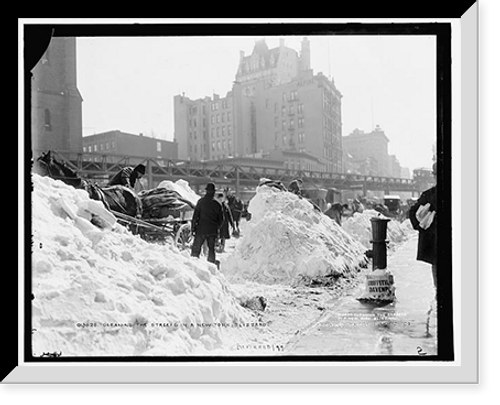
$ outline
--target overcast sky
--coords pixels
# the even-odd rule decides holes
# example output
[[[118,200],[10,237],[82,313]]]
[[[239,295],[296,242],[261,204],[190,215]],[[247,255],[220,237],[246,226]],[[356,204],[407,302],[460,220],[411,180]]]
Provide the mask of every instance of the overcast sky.
[[[83,98],[83,136],[116,129],[126,132],[173,140],[173,96],[184,92],[187,97],[194,99],[217,93],[223,96],[231,89],[238,65],[240,49],[250,55],[256,40],[263,37],[146,37],[142,38],[120,37],[77,37],[77,52],[78,86]],[[309,36],[311,43],[311,66],[315,74],[321,72],[331,77],[342,94],[342,133],[345,137],[356,128],[369,132],[377,124],[381,126],[390,140],[389,153],[396,155],[402,165],[411,169],[432,166],[432,148],[436,141],[436,79],[435,38],[423,36],[381,36]],[[302,37],[284,36],[285,44],[299,51]],[[265,37],[269,48],[279,47],[279,37]]]

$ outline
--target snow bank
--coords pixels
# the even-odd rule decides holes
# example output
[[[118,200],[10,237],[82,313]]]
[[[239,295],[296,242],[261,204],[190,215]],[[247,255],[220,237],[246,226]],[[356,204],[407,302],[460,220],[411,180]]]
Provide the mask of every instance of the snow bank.
[[[88,194],[46,177],[34,175],[32,200],[32,292],[35,298],[32,302],[33,352],[36,357],[44,353],[62,352],[62,356],[80,356],[177,355],[206,352],[223,346],[223,331],[218,324],[247,322],[252,319],[250,313],[239,305],[231,292],[223,275],[212,265],[201,259],[189,258],[187,252],[181,253],[173,246],[150,244],[131,234],[118,224],[106,223],[104,230],[92,225],[81,206],[88,206]]]
[[[178,180],[175,183],[169,180],[162,181],[158,186],[158,188],[164,188],[178,192],[182,198],[189,201],[195,206],[198,200],[199,200],[200,196],[195,193],[190,187],[188,182],[182,179]]]
[[[221,269],[230,281],[240,281],[249,280],[266,284],[283,284],[292,285],[303,277],[316,277],[331,274],[345,274],[348,270],[356,268],[365,261],[364,254],[365,248],[328,217],[313,208],[310,203],[291,193],[280,191],[270,187],[264,186],[257,188],[256,195],[250,202],[249,207],[252,217],[243,236],[233,252],[221,265]]]
[[[362,213],[356,213],[342,223],[342,228],[354,238],[366,247],[371,250],[372,246],[370,240],[372,240],[372,225],[370,219],[374,217],[386,217],[374,210],[366,210]],[[395,219],[388,222],[387,231],[387,238],[389,241],[389,247],[393,247],[397,244],[406,240],[410,234],[414,232],[408,219],[401,223]]]

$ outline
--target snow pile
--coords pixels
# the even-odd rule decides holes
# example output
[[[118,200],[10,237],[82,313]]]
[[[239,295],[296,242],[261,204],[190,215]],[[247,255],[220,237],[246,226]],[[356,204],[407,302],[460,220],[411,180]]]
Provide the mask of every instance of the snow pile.
[[[239,305],[227,285],[225,278],[215,267],[204,260],[190,258],[188,252],[180,253],[174,246],[150,244],[133,235],[118,224],[104,222],[105,229],[91,225],[86,208],[90,201],[85,191],[74,189],[59,181],[34,175],[32,199],[32,302],[33,352],[36,357],[46,353],[62,352],[62,356],[80,356],[179,355],[206,352],[224,346],[221,323],[231,324],[252,321],[252,315]],[[93,213],[100,210],[96,207],[92,207]]]
[[[184,199],[190,201],[195,206],[198,200],[199,200],[200,196],[195,193],[190,187],[188,182],[182,179],[178,180],[175,183],[169,180],[165,180],[161,182],[158,186],[158,188],[164,188],[169,190],[176,191]]]
[[[256,195],[250,202],[249,207],[252,217],[243,236],[233,252],[221,265],[221,269],[230,281],[240,281],[249,280],[265,284],[280,284],[293,285],[302,278],[319,277],[331,274],[345,274],[365,262],[364,254],[365,248],[328,217],[313,208],[309,202],[293,194],[265,186],[257,187]]]
[[[372,240],[372,224],[370,219],[374,217],[387,218],[375,210],[366,210],[362,213],[356,213],[342,223],[342,228],[354,238],[366,247],[366,248],[371,249],[372,245],[370,241]],[[409,220],[406,220],[402,223],[396,220],[390,220],[387,225],[387,238],[389,241],[389,247],[394,247],[394,245],[405,241],[408,237],[408,235],[414,232]]]

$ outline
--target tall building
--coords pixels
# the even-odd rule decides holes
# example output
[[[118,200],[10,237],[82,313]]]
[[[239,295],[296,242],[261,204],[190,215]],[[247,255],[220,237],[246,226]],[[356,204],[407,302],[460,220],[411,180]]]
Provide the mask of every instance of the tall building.
[[[31,116],[32,148],[36,150],[46,150],[51,149],[81,153],[82,149],[82,98],[77,87],[76,54],[76,39],[67,37],[53,37],[47,50],[32,71],[31,92],[32,105]]]
[[[344,151],[352,156],[353,161],[357,168],[358,174],[384,176],[392,176],[392,169],[391,160],[388,153],[388,147],[389,139],[381,128],[377,125],[373,131],[366,133],[362,130],[356,129],[350,134],[342,138],[342,143]]]
[[[179,157],[195,160],[210,160],[253,155],[267,155],[276,150],[292,152],[301,157],[296,165],[316,170],[342,173],[341,94],[333,82],[321,73],[314,75],[310,65],[310,46],[308,38],[303,38],[300,52],[285,46],[285,41],[281,39],[278,47],[270,49],[264,40],[256,41],[252,54],[247,56],[242,52],[232,88],[223,98],[217,95],[196,100],[189,99],[183,95],[174,96],[175,137],[179,145]]]

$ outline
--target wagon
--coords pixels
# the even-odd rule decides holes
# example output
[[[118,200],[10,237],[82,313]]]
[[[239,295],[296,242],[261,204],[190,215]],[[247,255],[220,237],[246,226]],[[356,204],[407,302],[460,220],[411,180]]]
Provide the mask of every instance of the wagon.
[[[400,219],[401,219],[402,213],[403,213],[401,207],[401,200],[399,196],[397,195],[385,195],[384,198],[384,204],[387,208],[388,210],[386,214],[385,215],[389,217]]]
[[[126,226],[133,233],[138,235],[145,240],[151,242],[166,242],[170,240],[181,250],[189,248],[192,242],[191,223],[191,219],[188,214],[178,218],[166,217],[168,218],[154,218],[142,219],[131,217],[120,213],[112,212],[117,218],[119,223]]]
[[[127,227],[147,241],[160,242],[165,242],[169,239],[173,241],[180,249],[185,249],[189,247],[192,239],[191,228],[191,221],[194,210],[194,204],[190,201],[182,198],[180,194],[175,191],[162,188],[157,188],[140,192],[139,197],[142,203],[142,215],[140,219],[117,215],[120,220],[127,223]]]

